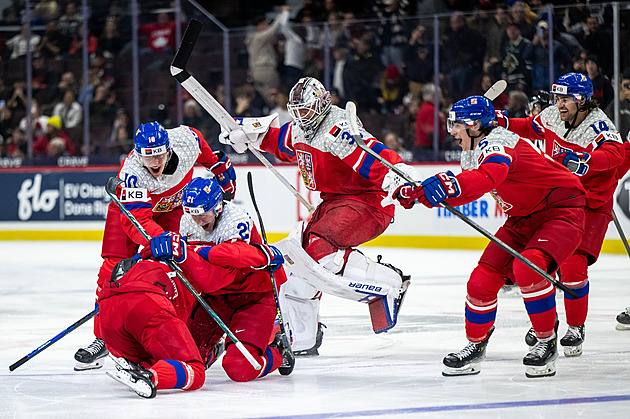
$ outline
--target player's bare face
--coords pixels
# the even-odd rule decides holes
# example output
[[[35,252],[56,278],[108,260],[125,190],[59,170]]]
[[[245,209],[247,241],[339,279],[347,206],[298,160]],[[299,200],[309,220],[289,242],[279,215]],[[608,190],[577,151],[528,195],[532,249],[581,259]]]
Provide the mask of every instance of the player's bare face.
[[[457,121],[453,125],[449,133],[455,138],[459,140],[459,144],[463,151],[467,151],[471,150],[471,142],[465,125],[463,122]]]
[[[205,232],[211,233],[214,229],[216,217],[213,211],[209,211],[205,213],[200,215],[192,215],[193,221],[202,228]]]
[[[161,176],[167,163],[168,159],[168,153],[162,153],[162,154],[151,156],[141,156],[143,164],[154,178]]]
[[[562,121],[572,121],[575,117],[578,111],[578,106],[573,97],[568,95],[556,95],[554,99]]]

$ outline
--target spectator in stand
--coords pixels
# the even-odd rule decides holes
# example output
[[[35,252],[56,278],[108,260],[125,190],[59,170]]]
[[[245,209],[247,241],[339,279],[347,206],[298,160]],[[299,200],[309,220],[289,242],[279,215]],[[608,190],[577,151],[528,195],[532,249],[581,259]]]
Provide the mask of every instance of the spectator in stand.
[[[116,21],[114,17],[107,17],[102,33],[98,40],[98,50],[102,53],[105,58],[112,58],[117,56],[120,52],[124,44],[123,40],[119,34]]]
[[[485,39],[479,32],[468,27],[466,21],[462,12],[456,11],[450,17],[449,24],[443,41],[445,50],[448,57],[450,73],[449,74],[449,96],[455,99],[459,99],[469,95],[474,79],[481,72],[485,50]]]
[[[80,86],[76,79],[75,74],[71,71],[66,72],[62,73],[59,81],[53,89],[52,95],[54,99],[55,98],[62,97],[66,90],[71,90],[75,94],[75,98],[79,94],[80,90]],[[69,125],[63,124],[67,127]]]
[[[484,73],[492,74],[498,76],[500,73],[502,52],[502,48],[506,40],[506,30],[508,22],[508,15],[504,8],[499,6],[494,14],[492,15],[493,19],[489,21],[486,35],[487,39],[486,46],[486,50],[484,58]]]
[[[157,14],[155,23],[144,24],[139,26],[139,34],[146,35],[148,38],[148,46],[144,48],[141,48],[140,53],[142,55],[159,53],[172,54],[175,49],[175,30],[176,22],[170,18],[168,13],[164,12],[161,12]]]
[[[75,155],[74,144],[68,135],[62,131],[61,119],[57,116],[48,118],[45,133],[37,138],[33,146],[33,152],[34,156],[47,156],[49,144],[52,139],[58,137],[64,141],[64,151],[68,153],[68,155]]]
[[[112,155],[121,155],[123,156],[129,153],[133,148],[134,141],[133,136],[133,130],[130,124],[129,116],[124,108],[119,108],[116,112],[116,116],[112,127],[112,131],[109,139],[107,143],[108,151],[107,149],[107,154]]]
[[[343,28],[341,20],[340,14],[336,12],[330,12],[328,15],[327,21],[329,28],[329,32],[328,45],[331,49],[341,45],[340,42],[343,36]]]
[[[270,110],[269,114],[277,113],[280,126],[282,126],[286,123],[292,121],[292,117],[287,108],[287,105],[289,101],[289,92],[285,89],[282,88],[277,91],[275,98],[275,107]]]
[[[7,48],[11,50],[11,55],[10,53],[9,59],[14,59],[25,56],[27,52],[27,45],[30,44],[30,48],[31,52],[34,52],[41,39],[41,37],[31,31],[30,37],[28,37],[27,33],[29,29],[28,24],[22,24],[20,31],[20,33],[11,38],[7,40],[5,44]]]
[[[72,1],[68,1],[65,5],[64,13],[59,17],[58,24],[58,30],[68,39],[73,39],[75,35],[78,31],[78,28],[82,25],[83,19],[82,15],[78,12],[76,4]]]
[[[508,118],[524,118],[528,116],[528,96],[523,92],[518,90],[514,90],[509,93],[507,108]]]
[[[628,134],[630,130],[630,68],[627,68],[623,73],[621,82],[618,89],[619,93],[619,101],[620,99],[619,108],[620,115],[619,131],[622,137],[626,141],[630,141]],[[614,121],[614,101],[610,101],[609,105],[606,107],[605,112],[610,119]]]
[[[49,141],[47,149],[47,157],[55,157],[68,156],[69,154],[67,153],[64,140],[60,137],[54,137]]]
[[[304,26],[298,25],[292,26],[289,21],[289,13],[281,13],[281,31],[284,36],[284,52],[282,77],[283,75],[282,85],[289,88],[293,87],[305,74],[304,70],[305,66],[305,38],[306,34]]]
[[[418,25],[412,32],[406,49],[403,56],[406,79],[408,82],[408,88],[414,98],[420,98],[423,85],[432,81],[433,73],[433,45],[430,44],[426,36],[426,28],[422,25]]]
[[[586,68],[585,61],[588,54],[585,50],[573,57],[573,71],[579,73],[586,74]]]
[[[338,94],[342,97],[345,97],[345,91],[344,87],[343,74],[346,63],[348,52],[347,48],[340,46],[336,46],[333,50],[334,63],[332,79],[332,84],[333,88],[337,90]]]
[[[81,55],[83,46],[83,27],[82,25],[77,28],[76,32],[71,39],[69,49],[69,55]],[[88,26],[88,54],[92,55],[97,52],[98,44],[98,38],[92,35]]]
[[[40,42],[36,48],[36,51],[40,53],[45,57],[51,59],[60,59],[68,53],[71,40],[58,30],[57,21],[53,20],[46,23],[45,32],[41,38]]]
[[[387,131],[383,137],[383,144],[398,154],[404,162],[408,163],[413,161],[413,153],[405,149],[402,144],[402,139],[395,133],[391,131]]]
[[[549,36],[548,23],[545,21],[540,21],[537,25],[537,33],[534,38],[533,47],[531,72],[532,76],[532,87],[533,91],[543,90],[548,88],[549,84]],[[553,78],[555,80],[561,75],[571,71],[572,61],[568,51],[564,45],[554,38],[552,43],[554,61]]]
[[[349,11],[344,13],[341,25],[342,27],[342,32],[338,40],[337,45],[345,46],[349,46],[353,43],[355,39],[359,39],[368,33],[368,32],[363,22],[357,20],[354,13]]]
[[[379,108],[376,98],[377,84],[377,78],[382,72],[383,67],[379,59],[374,53],[372,49],[372,36],[367,35],[353,41],[353,50],[349,55],[344,68],[344,89],[347,99],[355,101],[358,107],[363,113],[372,110],[377,111]]]
[[[381,77],[380,84],[379,95],[377,98],[380,108],[381,114],[393,113],[397,115],[403,112],[403,99],[407,92],[407,87],[400,71],[396,65],[390,63],[386,68]]]
[[[593,92],[592,99],[597,100],[601,109],[605,109],[614,98],[614,93],[610,79],[600,71],[599,60],[595,55],[588,55],[585,61],[586,71],[588,76],[591,80],[593,85]]]
[[[262,115],[262,109],[257,108],[253,104],[254,98],[252,92],[247,90],[245,87],[240,87],[235,90],[235,107],[233,113],[234,116],[241,117],[256,117]]]
[[[420,99],[412,96],[409,94],[405,97],[408,102],[403,113],[402,132],[402,138],[403,140],[402,145],[404,149],[411,150],[415,146],[416,124],[416,120],[420,105]]]
[[[566,27],[568,32],[580,39],[583,37],[584,33],[587,29],[586,21],[590,14],[585,0],[577,0],[575,6],[566,8],[563,20],[563,26]]]
[[[48,116],[42,115],[39,103],[34,97],[31,102],[31,121],[32,137],[34,141],[45,134],[48,121]],[[27,118],[25,115],[20,121],[18,125],[20,129],[26,133],[27,131]]]
[[[71,89],[64,91],[62,101],[56,104],[53,108],[52,116],[58,116],[61,120],[63,127],[69,128],[74,128],[80,125],[83,119],[83,108],[76,100],[75,94]]]
[[[434,98],[436,89],[434,84],[427,84],[423,87],[422,96],[423,102],[418,111],[416,119],[416,135],[415,144],[413,150],[414,160],[419,161],[426,161],[433,159],[433,136],[436,128],[434,124],[434,115],[435,109]],[[438,146],[440,149],[444,148],[445,138],[445,122],[440,112],[438,115]],[[438,111],[439,109],[439,101],[441,98],[441,89],[438,88]]]
[[[380,49],[381,55],[380,54],[381,62],[385,65],[395,65],[399,68],[403,68],[403,54],[408,42],[407,35],[405,32],[405,18],[414,12],[416,3],[409,0],[375,0],[372,10],[378,19],[377,32],[377,45]]]
[[[598,16],[592,15],[586,19],[587,28],[581,41],[582,45],[590,55],[595,55],[600,58],[600,62],[603,73],[608,75],[612,74],[613,68],[613,40],[611,35],[606,28],[600,26]]]
[[[95,86],[94,95],[89,105],[90,117],[90,128],[110,128],[113,123],[117,108],[115,94],[110,91],[108,84],[104,83]]]
[[[536,33],[536,29],[534,25],[531,21],[528,21],[528,13],[532,13],[526,3],[522,1],[517,1],[512,4],[510,9],[510,13],[511,23],[515,25],[519,28],[521,35],[530,41],[532,41]],[[533,14],[533,20],[537,17]]]
[[[15,157],[22,158],[27,155],[27,151],[28,143],[26,134],[22,129],[17,128],[12,131],[12,136],[7,139],[6,144],[5,151],[8,157]]]
[[[32,59],[32,82],[33,96],[38,99],[41,104],[48,104],[53,99],[51,95],[54,91],[59,79],[59,74],[50,70],[46,63],[45,57],[39,52],[34,52]]]
[[[58,18],[60,14],[60,9],[57,0],[40,0],[35,6],[33,10],[33,14],[35,19],[43,23],[49,22]]]
[[[277,15],[272,24],[263,17],[259,18],[255,23],[255,32],[251,33],[246,37],[244,42],[247,48],[249,58],[248,67],[248,71],[256,89],[263,97],[269,88],[278,88],[280,84],[279,74],[277,69],[278,63],[278,58],[274,46],[276,40],[276,36],[280,28],[281,21],[288,18],[289,10],[289,6],[283,6],[281,13]]]
[[[519,26],[511,22],[507,27],[506,32],[508,40],[504,47],[502,58],[503,72],[508,84],[508,90],[519,90],[529,92],[531,84],[531,77],[530,68],[533,55],[533,48],[531,42],[522,36]]]

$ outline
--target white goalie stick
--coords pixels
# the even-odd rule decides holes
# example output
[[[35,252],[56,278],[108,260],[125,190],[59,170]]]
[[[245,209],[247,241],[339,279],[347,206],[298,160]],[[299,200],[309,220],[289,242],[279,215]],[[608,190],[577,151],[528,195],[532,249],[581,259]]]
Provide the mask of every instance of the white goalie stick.
[[[573,298],[578,298],[577,294],[572,290],[534,264],[508,245],[468,217],[450,205],[443,202],[441,205],[447,210],[456,216],[524,264],[555,286],[561,289]],[[360,148],[379,162],[405,180],[415,186],[419,186],[419,183],[367,146],[361,137],[357,123],[356,106],[353,102],[348,101],[346,105],[346,117],[348,121],[350,133],[358,146]],[[501,93],[500,91],[495,97]]]
[[[230,132],[242,129],[225,108],[186,70],[186,65],[199,35],[201,30],[202,24],[197,19],[192,19],[189,23],[176,54],[171,64],[170,71],[173,76],[224,129]],[[248,148],[280,181],[305,207],[311,214],[316,208],[309,203],[307,199],[302,196],[292,184],[288,182],[260,151],[248,145]]]
[[[197,301],[233,342],[237,348],[254,368],[258,371],[262,368],[249,351],[244,346],[241,342],[228,327],[211,308],[206,301],[202,298],[200,294],[184,276],[175,262],[171,260],[164,261],[176,275],[180,281],[189,291]],[[106,192],[110,196],[112,200],[147,241],[151,239],[151,237],[128,209],[122,203],[116,194],[116,190],[123,181],[116,177],[110,177],[105,187]]]

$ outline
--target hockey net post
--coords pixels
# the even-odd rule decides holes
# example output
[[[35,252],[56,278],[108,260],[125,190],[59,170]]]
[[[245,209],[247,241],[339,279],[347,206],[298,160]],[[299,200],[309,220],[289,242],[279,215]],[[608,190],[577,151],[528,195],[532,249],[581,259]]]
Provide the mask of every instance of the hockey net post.
[[[274,296],[281,335],[283,345],[287,351],[292,352],[291,346],[283,318],[278,291],[278,286],[272,270],[268,269],[269,274],[271,279]],[[247,172],[247,179],[248,187],[252,203],[258,219],[261,232],[261,236],[264,244],[268,246],[268,242],[261,214],[256,201],[253,186],[253,181],[251,172]],[[280,371],[282,375],[287,375],[289,374],[284,374]]]
[[[533,263],[481,226],[449,204],[442,202],[442,206],[447,210],[517,259],[555,286],[574,298],[578,298],[576,293]],[[391,170],[406,181],[418,187],[419,183],[367,146],[361,137],[357,123],[356,106],[353,102],[348,101],[346,105],[346,117],[348,121],[350,133],[359,147],[386,167]]]
[[[26,355],[16,362],[9,366],[10,373],[19,367],[36,355],[40,353],[56,342],[63,337],[77,328],[91,319],[98,314],[99,308],[97,307],[91,312],[86,315],[82,318],[77,321],[54,337],[50,339],[28,354]]]
[[[229,113],[195,78],[186,70],[186,66],[198,37],[199,37],[202,25],[198,20],[192,19],[189,24],[183,36],[175,56],[171,64],[170,71],[172,75],[197,101],[225,130],[232,131],[241,129],[239,125]],[[291,183],[285,178],[279,172],[260,151],[248,145],[249,151],[271,171],[276,177],[305,207],[311,214],[316,208],[303,197]]]
[[[164,261],[176,275],[180,281],[189,291],[210,316],[228,336],[239,350],[252,366],[258,371],[262,368],[249,351],[244,346],[241,342],[201,296],[201,295],[184,276],[175,262],[171,260]],[[121,202],[116,193],[117,188],[124,182],[116,177],[110,177],[106,184],[105,188],[107,193],[113,201],[125,215],[134,226],[147,241],[151,239],[151,237],[128,209]]]

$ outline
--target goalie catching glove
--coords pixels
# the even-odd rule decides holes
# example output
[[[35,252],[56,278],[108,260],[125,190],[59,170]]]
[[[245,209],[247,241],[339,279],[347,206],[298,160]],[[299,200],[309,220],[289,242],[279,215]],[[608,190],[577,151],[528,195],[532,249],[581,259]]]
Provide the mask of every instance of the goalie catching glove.
[[[164,232],[158,236],[151,238],[149,242],[149,246],[144,248],[141,253],[142,259],[152,258],[153,260],[160,261],[173,260],[178,263],[185,262],[187,255],[187,244],[185,239],[180,234],[173,232]]]
[[[238,153],[243,153],[247,150],[248,146],[259,148],[260,144],[270,127],[279,128],[278,114],[273,114],[268,116],[259,118],[234,118],[238,124],[240,129],[236,129],[229,131],[222,127],[219,137],[219,142],[229,145]]]
[[[565,151],[567,152],[556,153],[553,157],[556,161],[568,168],[571,172],[579,176],[585,175],[589,171],[589,166],[588,162],[590,159],[590,154],[585,152],[581,152]]]
[[[441,172],[424,180],[421,185],[417,186],[407,183],[401,186],[395,191],[394,196],[405,209],[411,209],[417,200],[428,208],[432,208],[438,205],[448,198],[458,197],[461,193],[458,181],[455,176],[450,170],[446,172]]]

